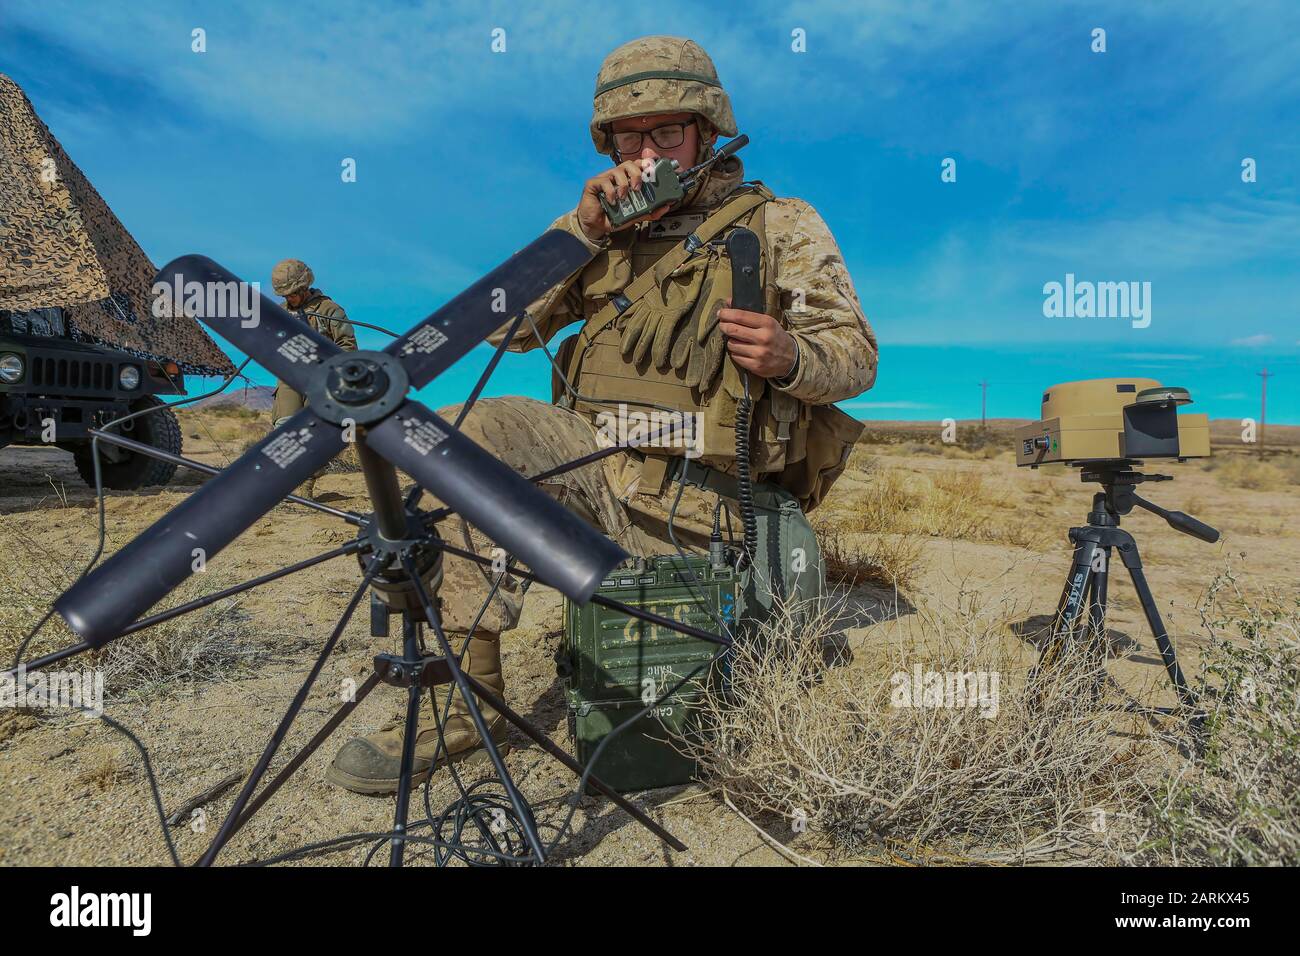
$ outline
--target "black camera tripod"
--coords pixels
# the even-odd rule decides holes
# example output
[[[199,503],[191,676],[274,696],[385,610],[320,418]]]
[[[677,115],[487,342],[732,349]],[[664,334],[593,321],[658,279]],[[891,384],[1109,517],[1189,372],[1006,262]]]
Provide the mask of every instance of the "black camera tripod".
[[[1219,539],[1219,531],[1182,512],[1167,510],[1135,494],[1136,484],[1172,480],[1172,476],[1143,473],[1133,469],[1142,462],[1123,461],[1083,466],[1081,481],[1100,483],[1104,490],[1095,494],[1086,526],[1070,528],[1069,537],[1074,546],[1073,560],[1054,618],[1048,641],[1040,657],[1040,666],[1049,666],[1066,643],[1082,638],[1104,639],[1110,562],[1115,549],[1128,572],[1180,703],[1195,716],[1198,700],[1183,676],[1174,647],[1163,622],[1146,577],[1136,541],[1131,534],[1119,527],[1121,517],[1137,506],[1160,516],[1174,529],[1212,544]]]

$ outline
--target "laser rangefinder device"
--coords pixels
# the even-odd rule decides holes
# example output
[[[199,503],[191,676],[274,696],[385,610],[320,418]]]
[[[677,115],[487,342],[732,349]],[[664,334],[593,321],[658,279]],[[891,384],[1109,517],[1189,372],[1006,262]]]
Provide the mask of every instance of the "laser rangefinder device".
[[[1177,408],[1192,402],[1188,389],[1163,385],[1153,379],[1133,377],[1079,381],[1052,386],[1043,396],[1041,420],[1016,430],[1017,465],[1030,467],[1057,462],[1071,463],[1159,458],[1186,459],[1210,455],[1208,416],[1204,414],[1178,414]]]

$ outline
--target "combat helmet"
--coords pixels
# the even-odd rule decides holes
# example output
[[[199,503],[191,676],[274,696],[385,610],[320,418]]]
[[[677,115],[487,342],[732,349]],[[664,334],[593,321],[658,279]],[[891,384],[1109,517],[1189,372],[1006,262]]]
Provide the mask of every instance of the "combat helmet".
[[[730,101],[718,78],[713,62],[705,51],[692,40],[669,36],[648,36],[631,41],[617,48],[606,57],[598,73],[590,131],[596,150],[604,155],[612,153],[613,147],[606,129],[614,120],[658,113],[692,112],[701,116],[723,136],[735,136],[737,131]]]
[[[311,269],[303,261],[296,259],[285,259],[276,264],[272,271],[272,286],[275,293],[281,296],[287,296],[295,292],[309,289],[314,281],[314,275]]]

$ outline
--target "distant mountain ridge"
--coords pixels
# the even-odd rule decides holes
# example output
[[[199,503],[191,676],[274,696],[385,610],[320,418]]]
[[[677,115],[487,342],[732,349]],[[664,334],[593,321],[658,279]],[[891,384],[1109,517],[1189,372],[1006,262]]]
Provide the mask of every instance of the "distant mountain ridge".
[[[231,386],[225,391],[193,403],[187,407],[194,408],[243,407],[256,411],[265,411],[271,409],[273,402],[274,387],[259,385]]]

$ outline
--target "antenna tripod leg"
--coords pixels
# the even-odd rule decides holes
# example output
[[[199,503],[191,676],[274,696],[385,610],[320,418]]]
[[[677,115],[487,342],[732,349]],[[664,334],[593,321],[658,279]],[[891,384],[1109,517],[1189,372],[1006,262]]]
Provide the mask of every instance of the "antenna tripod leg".
[[[517,788],[492,737],[477,700],[442,629],[436,608],[428,591],[417,575],[409,557],[403,555],[401,559],[403,567],[411,578],[414,591],[431,625],[447,667],[475,727],[524,834],[525,839],[533,853],[535,863],[539,865],[546,863],[546,853],[530,809]]]
[[[405,718],[403,742],[390,849],[390,867],[402,867],[404,858],[409,801],[412,788],[414,757],[422,693],[421,674],[423,659],[420,643],[420,625],[416,623],[410,611],[405,609],[402,614],[403,648],[404,665],[411,669]]]

